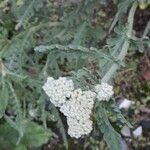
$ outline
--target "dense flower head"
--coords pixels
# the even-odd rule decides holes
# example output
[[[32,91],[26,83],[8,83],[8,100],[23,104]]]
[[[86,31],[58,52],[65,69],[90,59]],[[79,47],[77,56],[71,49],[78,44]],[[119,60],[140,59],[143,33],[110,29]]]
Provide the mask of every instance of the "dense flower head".
[[[82,91],[81,89],[78,89],[74,90],[71,94],[69,101],[66,102],[60,109],[60,110],[65,116],[74,118],[75,119],[79,120],[83,119],[81,120],[89,119],[90,117],[91,111],[93,107],[94,103],[94,101],[96,94],[94,92],[88,91]]]
[[[112,97],[114,93],[113,90],[113,86],[110,85],[106,83],[100,83],[102,84],[97,84],[95,87],[95,91],[97,94],[97,99],[100,101],[109,101],[111,97]]]
[[[65,77],[60,77],[59,79],[55,80],[54,78],[50,77],[49,78],[48,76],[47,81],[44,85],[43,88],[46,94],[50,97],[50,101],[57,107],[61,107],[66,101],[66,99],[68,96],[69,98],[71,94],[74,89],[74,85],[72,80],[70,80]]]
[[[92,129],[92,122],[90,119],[91,112],[94,104],[94,100],[96,95],[94,92],[88,91],[82,91],[81,89],[77,89],[73,91],[70,97],[69,101],[66,102],[60,109],[61,112],[67,117],[68,129],[68,134],[72,137],[78,138],[82,136],[90,133]]]
[[[72,137],[79,138],[83,135],[89,134],[92,130],[92,121],[90,119],[84,120],[78,120],[71,118],[67,118],[67,123],[69,127],[68,130],[68,134]]]
[[[83,91],[82,89],[78,88],[79,89],[74,89],[74,85],[72,80],[65,77],[61,77],[56,80],[52,77],[48,77],[46,82],[43,87],[44,90],[46,94],[50,97],[50,101],[57,107],[59,107],[61,112],[67,117],[68,129],[68,134],[72,137],[79,138],[84,135],[89,134],[92,130],[92,121],[90,120],[90,116],[94,105],[94,101],[96,97],[99,101],[108,101],[112,96],[114,92],[113,91],[113,87],[107,84],[108,83],[97,84],[95,87],[95,91],[93,92],[89,90],[90,91]]]

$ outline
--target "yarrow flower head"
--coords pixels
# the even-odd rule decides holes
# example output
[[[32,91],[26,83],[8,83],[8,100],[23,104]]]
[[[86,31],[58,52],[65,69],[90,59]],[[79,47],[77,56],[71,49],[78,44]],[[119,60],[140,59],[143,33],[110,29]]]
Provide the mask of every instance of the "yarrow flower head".
[[[82,91],[81,89],[77,89],[75,90],[71,93],[70,100],[65,103],[60,109],[60,110],[65,116],[75,118],[73,119],[81,120],[85,120],[90,118],[91,111],[93,107],[94,103],[94,101],[96,94],[94,92],[90,91]]]
[[[95,87],[95,91],[97,94],[97,99],[100,101],[109,101],[111,97],[112,97],[114,93],[113,90],[113,86],[110,85],[106,83],[100,83],[102,84],[97,84]]]
[[[68,130],[68,134],[72,137],[79,138],[83,135],[89,134],[92,130],[92,121],[88,119],[86,120],[78,120],[71,118],[67,118],[67,123],[69,127]]]
[[[59,79],[55,80],[54,78],[50,77],[49,78],[48,76],[47,81],[44,85],[43,88],[46,94],[50,97],[50,101],[57,107],[61,107],[66,101],[66,99],[68,96],[69,98],[71,94],[74,89],[74,85],[72,80],[70,80],[65,77],[60,77]]]
[[[94,101],[96,97],[99,101],[107,101],[110,99],[114,92],[113,91],[113,87],[107,84],[108,83],[97,84],[95,87],[95,91],[93,92],[89,90],[90,91],[82,91],[79,87],[78,89],[74,89],[74,85],[72,80],[68,79],[65,77],[60,77],[60,78],[56,80],[52,77],[48,77],[46,82],[43,87],[44,90],[46,94],[50,97],[50,101],[57,107],[59,107],[61,112],[67,117],[68,129],[68,134],[72,137],[79,138],[84,135],[89,134],[92,130],[92,121],[90,120],[90,116],[94,105]]]
[[[68,134],[72,137],[79,138],[83,135],[89,134],[92,130],[92,122],[90,119],[90,117],[94,103],[94,98],[95,100],[96,93],[89,91],[82,91],[81,89],[77,89],[73,91],[70,97],[70,100],[65,103],[60,109],[60,110],[67,118],[67,122],[69,127],[68,130]]]

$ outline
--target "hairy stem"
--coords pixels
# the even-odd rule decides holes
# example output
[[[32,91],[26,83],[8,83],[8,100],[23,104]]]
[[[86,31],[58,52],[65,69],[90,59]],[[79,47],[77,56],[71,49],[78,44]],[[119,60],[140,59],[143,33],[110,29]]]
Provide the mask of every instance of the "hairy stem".
[[[127,33],[126,33],[128,38],[125,38],[125,40],[122,46],[122,48],[119,55],[118,56],[118,60],[121,61],[124,59],[127,54],[127,53],[130,43],[128,39],[129,37],[129,40],[132,36],[132,32],[134,19],[134,15],[137,7],[137,2],[134,2],[130,10],[128,17],[128,28]],[[101,81],[102,82],[108,82],[119,67],[119,63],[118,65],[115,61],[115,64],[114,62],[110,68],[103,77]]]

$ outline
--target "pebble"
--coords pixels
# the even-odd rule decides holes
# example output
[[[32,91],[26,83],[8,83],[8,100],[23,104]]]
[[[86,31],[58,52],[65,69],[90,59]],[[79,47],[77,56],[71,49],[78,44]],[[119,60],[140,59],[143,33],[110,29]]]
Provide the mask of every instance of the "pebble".
[[[121,108],[127,109],[132,105],[132,101],[131,101],[127,99],[123,99],[120,103],[119,105],[119,109],[123,109]]]
[[[130,128],[128,126],[124,126],[121,130],[121,134],[126,137],[131,137],[131,135]]]
[[[143,129],[142,131],[142,126],[140,126],[136,128],[133,132],[133,136],[136,138],[142,135]]]

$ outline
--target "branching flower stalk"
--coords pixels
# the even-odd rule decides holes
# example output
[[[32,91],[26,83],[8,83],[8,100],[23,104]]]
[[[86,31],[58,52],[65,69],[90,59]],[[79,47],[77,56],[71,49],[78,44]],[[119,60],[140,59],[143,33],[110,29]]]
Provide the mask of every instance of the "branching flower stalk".
[[[134,16],[136,9],[138,5],[137,2],[134,2],[130,10],[128,18],[128,27],[126,35],[127,35],[127,39],[126,37],[125,40],[122,46],[122,48],[119,55],[118,54],[118,59],[119,61],[123,61],[125,57],[127,54],[127,53],[130,43],[129,39],[132,37],[133,24],[134,20]],[[111,79],[113,75],[119,67],[119,63],[118,65],[116,62],[114,63],[113,64],[103,77],[101,81],[102,82],[107,82]]]

